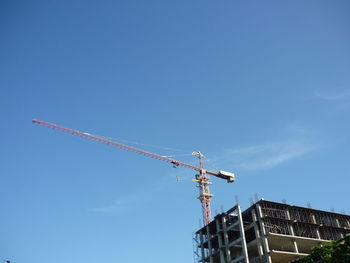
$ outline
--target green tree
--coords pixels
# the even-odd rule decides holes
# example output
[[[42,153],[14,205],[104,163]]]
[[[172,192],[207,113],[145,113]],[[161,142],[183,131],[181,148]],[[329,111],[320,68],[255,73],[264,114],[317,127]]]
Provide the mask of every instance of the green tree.
[[[333,241],[330,243],[321,247],[316,247],[312,250],[310,255],[304,258],[297,261],[297,263],[350,263],[350,235],[345,238],[337,241]]]

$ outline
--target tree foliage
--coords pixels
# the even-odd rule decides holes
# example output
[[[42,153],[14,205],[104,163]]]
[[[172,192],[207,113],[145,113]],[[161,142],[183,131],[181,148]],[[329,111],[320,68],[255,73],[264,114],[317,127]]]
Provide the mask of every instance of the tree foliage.
[[[304,258],[297,261],[297,263],[350,263],[350,235],[345,238],[337,241],[333,241],[330,243],[321,247],[315,247],[312,251],[310,255]]]

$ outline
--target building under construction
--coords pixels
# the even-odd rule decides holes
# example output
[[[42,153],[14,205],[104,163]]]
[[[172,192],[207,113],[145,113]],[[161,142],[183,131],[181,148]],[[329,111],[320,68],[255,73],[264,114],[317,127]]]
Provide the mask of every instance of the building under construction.
[[[230,183],[235,182],[235,176],[232,172],[221,171],[211,171],[204,168],[203,156],[201,152],[191,153],[199,159],[199,166],[197,166],[176,160],[168,156],[153,153],[92,134],[71,129],[55,124],[33,118],[32,122],[46,127],[103,144],[135,153],[171,164],[175,167],[183,167],[197,172],[193,181],[197,182],[200,194],[198,199],[201,201],[203,218],[206,225],[195,233],[195,258],[197,262],[206,263],[258,263],[284,263],[307,255],[313,247],[339,239],[350,233],[350,216],[273,202],[262,200],[258,201],[242,213],[238,204],[226,212],[219,214],[212,221],[210,205],[212,195],[209,189],[211,183],[209,175],[223,179]]]
[[[246,210],[242,212],[239,205],[237,205],[227,211],[217,215],[211,222],[197,231],[194,236],[195,258],[196,263],[280,263],[287,263],[308,255],[313,247],[329,243],[330,241],[340,239],[350,234],[350,216],[348,215],[329,212],[319,210],[263,200],[260,200]]]

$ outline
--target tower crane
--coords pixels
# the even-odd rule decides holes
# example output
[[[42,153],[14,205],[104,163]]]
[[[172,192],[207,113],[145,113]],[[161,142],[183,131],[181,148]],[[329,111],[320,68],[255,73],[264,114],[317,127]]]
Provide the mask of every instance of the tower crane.
[[[197,172],[193,181],[198,182],[199,191],[199,195],[198,199],[200,200],[202,207],[203,221],[206,226],[211,220],[211,211],[210,204],[212,196],[210,192],[210,180],[209,175],[224,179],[229,183],[235,182],[235,174],[221,170],[217,172],[208,170],[205,169],[203,158],[203,154],[200,152],[194,152],[193,154],[198,158],[199,162],[199,166],[197,166],[185,163],[166,156],[164,156],[150,152],[131,146],[114,141],[109,140],[92,134],[71,129],[52,123],[37,119],[33,119],[32,122],[36,124],[66,133],[101,143],[110,146],[118,148],[146,156],[151,158],[169,163],[173,165],[173,167],[182,167],[186,168],[191,169]]]

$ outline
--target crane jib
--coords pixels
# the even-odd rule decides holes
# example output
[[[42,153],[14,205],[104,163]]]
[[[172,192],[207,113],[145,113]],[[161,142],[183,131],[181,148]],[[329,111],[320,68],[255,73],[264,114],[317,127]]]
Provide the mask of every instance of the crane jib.
[[[210,200],[212,196],[209,189],[209,177],[206,175],[210,175],[227,180],[228,183],[231,183],[235,181],[235,176],[233,173],[222,171],[215,172],[204,169],[203,160],[201,159],[203,155],[198,151],[198,156],[200,163],[200,167],[189,164],[182,162],[176,160],[168,157],[153,153],[134,147],[117,142],[109,140],[84,132],[82,132],[64,127],[37,119],[33,119],[32,122],[49,128],[73,135],[94,141],[107,145],[121,149],[140,154],[148,157],[170,163],[177,167],[179,166],[194,170],[199,172],[199,180],[194,180],[199,183],[200,193],[199,198],[202,204],[203,217],[205,225],[209,224],[211,217]]]
[[[175,166],[179,166],[191,169],[200,172],[202,169],[196,166],[179,161],[175,160],[171,158],[153,153],[140,149],[127,145],[112,141],[99,137],[93,135],[88,133],[75,130],[60,126],[56,124],[51,123],[37,119],[33,119],[32,122],[49,128],[67,133],[73,135],[91,140],[104,144],[122,149],[133,152],[152,158],[160,160],[171,163]],[[216,172],[205,170],[205,173],[213,176],[227,180],[227,182],[234,182],[234,174],[222,171]]]

